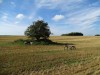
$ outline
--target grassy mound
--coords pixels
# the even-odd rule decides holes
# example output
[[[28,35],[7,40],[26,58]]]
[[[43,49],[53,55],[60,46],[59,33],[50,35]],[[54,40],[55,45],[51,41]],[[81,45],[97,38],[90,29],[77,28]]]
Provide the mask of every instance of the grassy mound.
[[[48,39],[33,40],[27,39],[28,40],[19,39],[17,40],[15,40],[14,43],[20,44],[24,44],[24,42],[32,42],[32,45],[61,45],[61,43],[54,42]]]

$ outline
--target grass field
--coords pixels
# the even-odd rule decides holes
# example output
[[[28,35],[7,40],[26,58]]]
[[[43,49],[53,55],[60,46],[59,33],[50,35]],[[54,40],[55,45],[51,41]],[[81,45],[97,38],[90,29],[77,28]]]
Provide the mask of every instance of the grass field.
[[[88,36],[72,37],[66,36],[68,37],[60,36],[54,36],[50,37],[50,39],[56,42],[63,43],[71,43],[75,44],[75,45],[77,49],[75,50],[64,50],[64,46],[62,45],[29,45],[31,46],[10,43],[14,41],[14,40],[21,39],[26,39],[26,37],[20,36],[0,36],[0,75],[100,75],[100,37]]]

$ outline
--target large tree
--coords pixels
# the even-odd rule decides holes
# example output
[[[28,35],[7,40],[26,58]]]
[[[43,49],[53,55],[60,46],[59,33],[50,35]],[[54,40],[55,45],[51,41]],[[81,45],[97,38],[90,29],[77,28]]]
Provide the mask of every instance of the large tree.
[[[33,24],[29,26],[25,32],[25,35],[33,39],[36,38],[36,40],[44,39],[48,39],[48,37],[49,37],[51,33],[49,27],[48,28],[48,23],[43,21],[44,20],[39,20],[35,22],[33,22]]]

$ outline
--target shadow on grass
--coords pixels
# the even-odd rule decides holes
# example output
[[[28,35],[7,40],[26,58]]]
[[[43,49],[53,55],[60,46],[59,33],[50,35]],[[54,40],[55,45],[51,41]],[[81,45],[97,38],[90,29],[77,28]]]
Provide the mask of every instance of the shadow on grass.
[[[62,43],[54,42],[50,45],[66,45],[64,44],[71,45],[76,45],[72,43]]]

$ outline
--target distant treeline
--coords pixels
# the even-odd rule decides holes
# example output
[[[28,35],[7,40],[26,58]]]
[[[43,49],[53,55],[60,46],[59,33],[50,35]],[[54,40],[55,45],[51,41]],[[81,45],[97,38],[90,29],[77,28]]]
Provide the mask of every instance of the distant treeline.
[[[95,36],[100,36],[100,34],[96,34]]]
[[[83,33],[79,32],[72,32],[67,34],[63,34],[60,36],[83,36]]]

